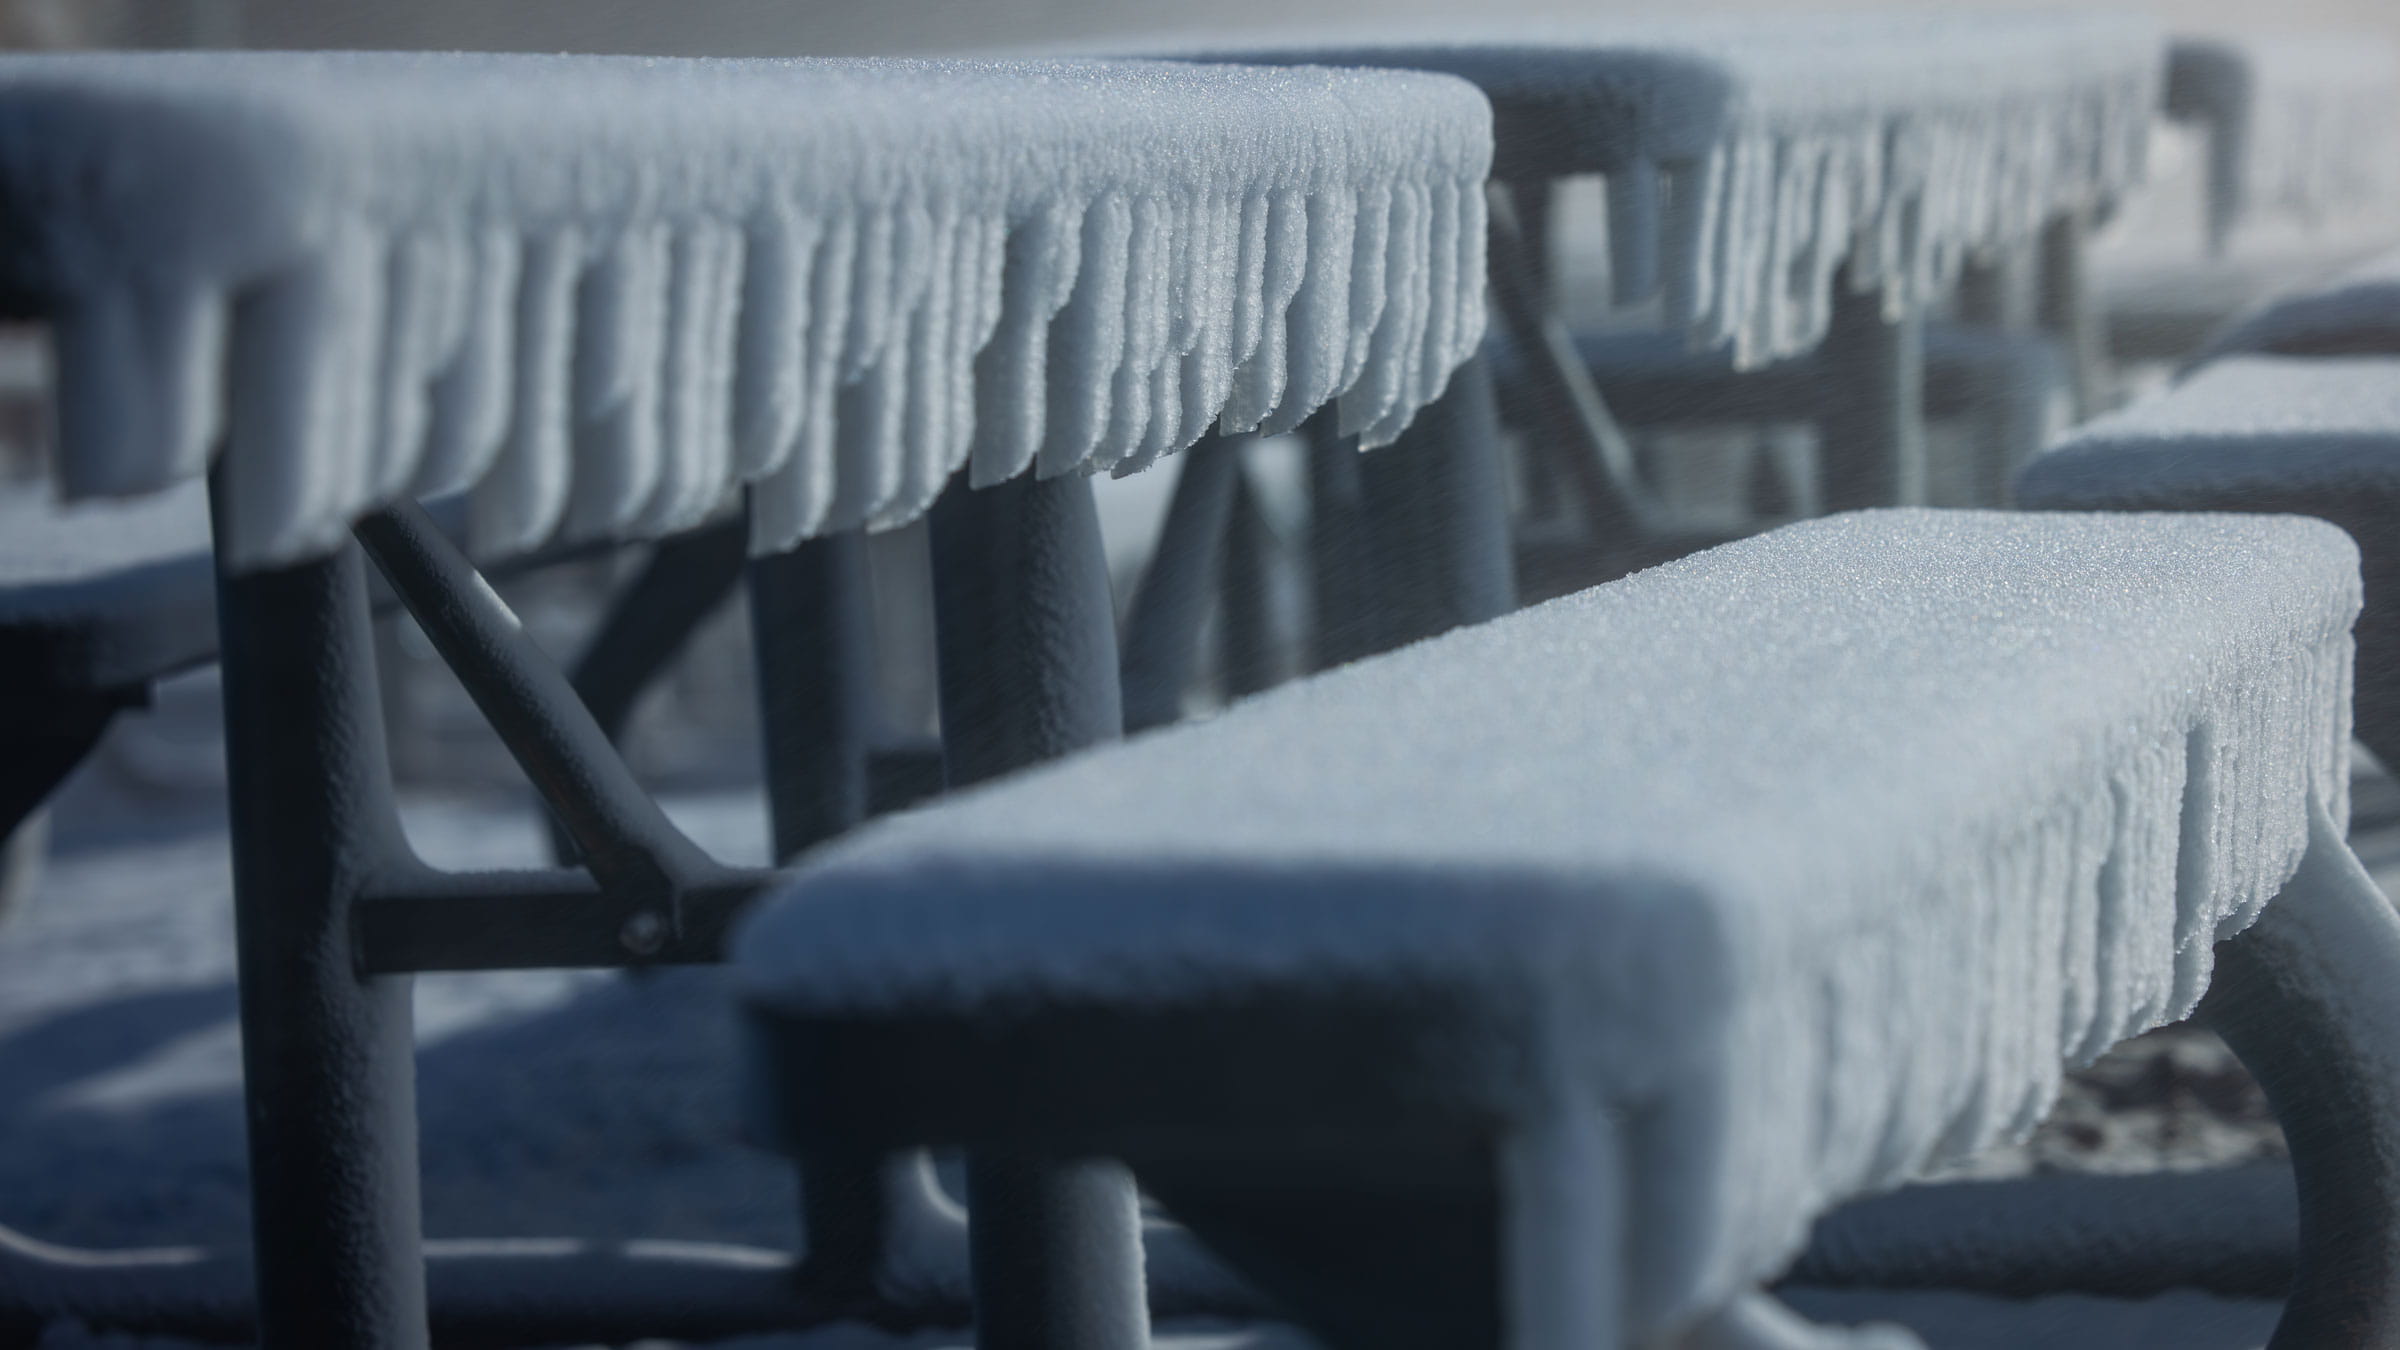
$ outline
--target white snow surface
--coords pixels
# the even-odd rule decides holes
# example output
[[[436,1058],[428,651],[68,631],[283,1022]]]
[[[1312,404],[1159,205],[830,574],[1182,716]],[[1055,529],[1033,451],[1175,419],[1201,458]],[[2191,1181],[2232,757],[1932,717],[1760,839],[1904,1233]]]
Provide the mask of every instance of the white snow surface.
[[[1512,1100],[1526,1160],[1621,1157],[1630,1332],[1674,1327],[1786,1264],[1819,1211],[2028,1130],[2053,1099],[2063,1067],[2188,1011],[2209,980],[2213,942],[2246,926],[2297,866],[2312,806],[2345,820],[2356,549],[2338,529],[2302,518],[1892,511],[1799,524],[1276,691],[1215,718],[1089,754],[875,824],[835,846],[737,934],[734,979],[753,1006],[795,1012],[960,1011],[1070,995],[1136,1005],[1218,1000],[1277,987],[1441,988],[1530,1019],[1541,1044],[1493,1049],[1509,1081],[1460,1087]],[[1560,1173],[1533,1179],[1547,1196],[1620,1192],[1609,1182]],[[1586,1251],[1564,1230],[1524,1250]],[[1597,1131],[1623,1136],[1582,1149],[1546,1147]],[[1566,1200],[1536,1207],[1579,1222]]]
[[[2236,230],[2250,222],[2281,218],[2322,226],[2350,217],[2378,217],[2400,205],[2400,57],[2386,39],[2371,33],[2279,32],[2181,37],[2172,46],[2168,92],[2169,115],[2204,127],[2210,139],[2206,210],[2212,252],[2223,250]]]
[[[1806,350],[1824,334],[1837,267],[1848,262],[1853,286],[1881,290],[1895,315],[1941,298],[1970,254],[2030,238],[2051,217],[2108,203],[2139,182],[2163,76],[2165,39],[2148,20],[2105,12],[1935,13],[1887,11],[1636,22],[1477,23],[1421,30],[1334,31],[1255,50],[1235,46],[1208,54],[1226,59],[1355,63],[1445,71],[1474,81],[1493,99],[1500,142],[1495,171],[1505,178],[1606,174],[1614,286],[1620,304],[1665,294],[1669,319],[1701,346],[1730,345],[1745,368]]]
[[[1461,81],[1399,72],[1201,68],[1178,63],[675,59],[426,54],[150,53],[0,58],[0,191],[11,203],[0,281],[43,300],[55,320],[63,483],[71,496],[147,493],[202,473],[222,433],[233,487],[226,551],[242,568],[292,561],[338,543],[354,516],[385,500],[472,488],[477,550],[511,552],[551,536],[648,536],[696,524],[740,483],[753,485],[759,548],[912,518],[971,455],[974,480],[1140,466],[1220,425],[1285,429],[1330,400],[1370,445],[1393,438],[1480,338],[1489,106]]]
[[[2020,505],[2072,509],[2139,507],[2150,509],[2209,508],[2264,493],[2322,492],[2330,509],[2358,491],[2400,491],[2400,358],[2243,356],[2211,362],[2182,382],[2137,404],[2087,423],[2025,467],[2015,492]]]
[[[2323,283],[2276,297],[2211,340],[2202,360],[2240,353],[2274,353],[2308,355],[2339,353],[2400,355],[2400,252],[2387,252],[2366,260]]]

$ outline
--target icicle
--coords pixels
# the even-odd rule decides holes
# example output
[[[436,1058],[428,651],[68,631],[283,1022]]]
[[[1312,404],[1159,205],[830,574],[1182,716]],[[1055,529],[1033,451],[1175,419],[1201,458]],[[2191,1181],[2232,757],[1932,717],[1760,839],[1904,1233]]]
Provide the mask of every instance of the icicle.
[[[553,534],[566,509],[569,489],[569,424],[574,386],[578,286],[587,248],[578,232],[565,231],[528,241],[522,257],[515,300],[512,400],[508,435],[487,476],[477,484],[471,504],[471,539],[479,555],[492,556],[533,549]]]
[[[929,505],[970,458],[977,433],[977,354],[989,344],[1002,310],[1006,246],[1004,221],[975,215],[962,221],[952,318],[948,328],[938,386],[930,393],[944,405],[945,432],[938,446],[930,446],[927,458],[913,465],[908,497],[913,506],[889,523],[900,524]]]
[[[1080,228],[1081,252],[1073,290],[1053,325],[1047,363],[1049,382],[1043,439],[1035,470],[1044,477],[1056,476],[1084,464],[1098,444],[1108,422],[1116,368],[1127,341],[1125,325],[1128,250],[1133,232],[1133,208],[1121,195],[1108,192],[1089,204]]]
[[[754,220],[743,249],[743,277],[733,386],[735,468],[746,480],[774,472],[789,460],[806,411],[808,376],[812,361],[811,281],[819,233],[818,222],[781,206]]]
[[[431,386],[437,372],[449,364],[463,338],[469,303],[470,262],[463,239],[446,232],[409,234],[396,241],[389,259],[385,321],[380,343],[380,386],[377,403],[371,491],[377,501],[399,496],[420,476],[430,413]]]
[[[692,221],[676,230],[662,367],[661,424],[664,449],[657,484],[632,527],[643,536],[670,533],[696,525],[725,500],[734,484],[732,426],[738,308],[743,293],[744,233],[731,225]]]
[[[1350,335],[1350,285],[1359,206],[1349,194],[1328,192],[1312,195],[1307,202],[1304,278],[1285,313],[1284,358],[1288,371],[1281,401],[1257,428],[1264,435],[1291,431],[1339,391],[1339,376],[1346,362]]]
[[[373,503],[369,476],[376,386],[376,344],[385,302],[385,250],[383,241],[367,229],[346,224],[307,265],[267,281],[243,303],[235,321],[229,355],[230,536],[217,541],[236,568],[254,568],[275,559],[330,550],[346,537],[350,520]]]
[[[1166,357],[1172,322],[1173,292],[1171,266],[1174,225],[1169,204],[1146,195],[1134,199],[1126,259],[1124,343],[1112,380],[1109,420],[1086,465],[1102,469],[1113,468],[1140,445],[1151,421],[1153,373]],[[1045,477],[1054,471],[1048,463],[1042,464]]]
[[[1195,292],[1187,306],[1197,329],[1184,360],[1178,392],[1182,411],[1171,448],[1187,447],[1204,435],[1229,397],[1235,368],[1236,312],[1243,300],[1242,258],[1243,204],[1239,199],[1212,193],[1201,206],[1207,246],[1196,252]]]
[[[521,254],[517,238],[508,231],[488,227],[475,235],[468,245],[466,306],[461,321],[464,328],[449,366],[437,378],[431,391],[429,421],[417,477],[407,490],[422,498],[470,488],[488,470],[508,431],[511,398],[511,367]]]
[[[218,389],[226,352],[228,317],[225,297],[202,288],[119,285],[96,290],[66,306],[53,320],[55,413],[60,441],[57,469],[62,489],[71,497],[151,492],[203,473],[223,416]]]
[[[1051,324],[1075,288],[1081,257],[1082,209],[1055,200],[1044,203],[1026,224],[1008,235],[1001,291],[1008,299],[1000,308],[995,337],[979,358],[975,370],[977,409],[971,483],[982,487],[1005,480],[1030,467],[1044,440],[1048,396],[1047,379]]]
[[[838,350],[843,354],[839,368],[841,384],[851,384],[862,378],[869,366],[881,358],[894,330],[903,320],[896,291],[904,282],[903,271],[896,259],[907,206],[860,213],[856,221],[858,229],[847,333]]]
[[[1391,299],[1381,307],[1378,324],[1362,344],[1366,349],[1357,380],[1346,388],[1339,403],[1339,424],[1346,433],[1361,434],[1363,449],[1387,443],[1405,423],[1404,405],[1414,413],[1407,380],[1424,337],[1425,310],[1422,284],[1427,274],[1425,205],[1421,194],[1405,187],[1389,194],[1384,233],[1386,263],[1378,271],[1393,284]]]
[[[1305,197],[1292,190],[1277,190],[1267,194],[1263,223],[1255,225],[1258,254],[1254,311],[1257,334],[1237,365],[1233,392],[1221,416],[1220,428],[1230,434],[1244,434],[1259,429],[1283,401],[1288,383],[1288,314],[1307,272],[1309,216]],[[1246,229],[1253,218],[1254,204],[1246,213]],[[1252,266],[1246,262],[1244,272],[1247,286]]]
[[[662,473],[661,400],[673,258],[672,231],[662,222],[646,222],[628,226],[595,261],[579,285],[574,338],[574,431],[571,444],[560,447],[571,455],[569,500],[563,529],[570,537],[611,537],[631,525]]]
[[[1463,319],[1459,274],[1462,258],[1459,240],[1464,192],[1455,183],[1437,183],[1430,192],[1427,249],[1427,314],[1424,337],[1410,375],[1412,398],[1428,401],[1440,395],[1454,366],[1463,358],[1459,335]]]

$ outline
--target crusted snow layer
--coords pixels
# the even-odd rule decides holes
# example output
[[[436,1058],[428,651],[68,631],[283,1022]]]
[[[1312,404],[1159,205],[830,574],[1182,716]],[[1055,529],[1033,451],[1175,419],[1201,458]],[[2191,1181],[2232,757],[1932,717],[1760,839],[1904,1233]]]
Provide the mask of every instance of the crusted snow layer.
[[[2025,506],[2076,509],[2226,509],[2270,493],[2280,501],[2304,491],[2322,491],[2329,511],[2351,501],[2360,492],[2400,492],[2400,359],[2381,357],[2302,358],[2245,355],[2214,362],[2157,396],[2089,423],[2026,467],[2018,480],[2017,501]]]
[[[2400,60],[2387,40],[2371,34],[2263,34],[2182,38],[2172,44],[2167,94],[2169,116],[2203,126],[2208,136],[2207,209],[2211,247],[2221,250],[2244,222],[2280,217],[2320,224],[2348,216],[2375,215],[2400,205]]]
[[[1895,315],[1942,296],[1969,254],[2027,238],[2058,213],[2105,204],[2139,180],[2161,83],[2164,39],[2147,21],[2104,13],[1946,14],[1887,13],[1628,24],[1494,25],[1363,36],[1357,31],[1228,55],[1228,59],[1354,63],[1445,71],[1477,82],[1495,104],[1499,177],[1607,174],[1614,283],[1620,303],[1647,299],[1663,288],[1671,320],[1704,346],[1730,344],[1745,367],[1808,349],[1824,334],[1836,270],[1847,261],[1853,286],[1881,290]]]
[[[651,535],[697,523],[739,483],[754,484],[760,547],[913,517],[971,454],[975,480],[1135,466],[1190,443],[1208,427],[1284,429],[1338,396],[1344,421],[1373,444],[1392,438],[1479,339],[1489,108],[1470,86],[1432,75],[1105,62],[740,61],[514,56],[219,53],[10,57],[0,62],[1,281],[55,314],[64,482],[73,496],[143,493],[201,473],[222,434],[233,483],[229,553],[244,567],[300,558],[338,542],[354,515],[383,500],[473,487],[478,548],[511,551],[553,536]]]
[[[834,846],[736,936],[736,981],[753,1004],[800,1013],[1002,1009],[1045,998],[1201,1005],[1279,988],[1445,991],[1531,1024],[1536,1041],[1460,1058],[1506,1082],[1455,1085],[1475,1100],[1502,1099],[1532,1139],[1577,1135],[1577,1112],[1621,1121],[1634,1327],[1665,1328],[1784,1265],[1822,1209],[2029,1129],[2054,1097],[2062,1066],[2187,1012],[2208,983],[2215,941],[2245,926],[2296,868],[2313,804],[2344,820],[2357,552],[2331,525],[2284,516],[2068,516],[1895,510],[1799,524],[1273,692],[1200,724],[1142,737],[870,826]]]
[[[2239,353],[2303,355],[2372,354],[2400,355],[2400,252],[2379,254],[2320,285],[2277,297],[2211,340],[2201,359]]]

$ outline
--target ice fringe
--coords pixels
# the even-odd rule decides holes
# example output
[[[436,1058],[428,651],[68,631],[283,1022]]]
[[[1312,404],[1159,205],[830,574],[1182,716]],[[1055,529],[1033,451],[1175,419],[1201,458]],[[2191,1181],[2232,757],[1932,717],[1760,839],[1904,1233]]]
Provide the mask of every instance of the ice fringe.
[[[2311,225],[2371,217],[2400,203],[2400,61],[2389,42],[2376,34],[2260,34],[2178,38],[2172,49],[2166,106],[2171,117],[2201,125],[2208,132],[2207,221],[2211,250],[2221,252],[2244,222],[2282,217]]]
[[[1363,35],[1354,28],[1209,49],[1225,59],[1354,63],[1450,72],[1476,82],[1492,98],[1502,139],[1495,171],[1501,178],[1596,173],[1608,176],[1613,280],[1621,303],[1665,296],[1668,319],[1702,347],[1729,346],[1744,369],[1810,350],[1825,333],[1837,270],[1847,263],[1852,287],[1880,291],[1894,315],[1938,300],[1969,256],[2029,239],[2045,222],[2073,210],[2102,209],[2140,180],[2164,71],[2165,39],[2148,21],[2109,13],[1927,14],[1888,12],[1642,23],[1446,24]]]
[[[334,546],[357,514],[391,498],[473,488],[476,545],[488,555],[564,536],[642,536],[688,527],[752,484],[758,548],[913,518],[971,455],[974,480],[1134,467],[1193,442],[1208,426],[1286,428],[1329,401],[1370,445],[1393,438],[1480,338],[1489,108],[1470,86],[1431,75],[1104,62],[713,60],[404,54],[185,54],[16,56],[0,60],[0,191],[10,204],[0,286],[55,319],[64,489],[73,496],[145,493],[202,473],[221,440],[230,464],[230,558],[243,569],[286,563]]]
[[[2312,810],[2345,820],[2357,551],[2332,525],[2290,517],[1909,512],[1849,515],[1783,529],[1259,697],[1204,725],[1106,748],[857,831],[751,917],[734,941],[736,983],[754,1007],[863,1016],[1068,1004],[1191,1007],[1285,989],[1438,992],[1532,1030],[1460,1053],[1452,1091],[1522,1128],[1525,1186],[1554,1212],[1514,1249],[1624,1253],[1616,1281],[1522,1268],[1532,1296],[1624,1298],[1621,1311],[1551,1304],[1566,1330],[1620,1324],[1644,1338],[1680,1329],[1785,1266],[1824,1209],[2030,1129],[2054,1098],[2063,1066],[2188,1012],[2208,984],[2216,941],[2246,927],[2300,863]],[[1614,1178],[1562,1172],[1614,1156]]]

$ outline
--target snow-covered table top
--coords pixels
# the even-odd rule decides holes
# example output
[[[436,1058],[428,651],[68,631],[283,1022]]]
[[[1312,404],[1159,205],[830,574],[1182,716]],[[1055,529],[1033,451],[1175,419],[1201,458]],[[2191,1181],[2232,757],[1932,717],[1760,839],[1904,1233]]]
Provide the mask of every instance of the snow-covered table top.
[[[2213,941],[2244,928],[2299,863],[2312,804],[2346,820],[2350,627],[2360,601],[2355,548],[2331,525],[2295,518],[1890,511],[1799,524],[1271,692],[1208,721],[1136,739],[875,823],[833,845],[737,934],[734,977],[753,1007],[800,1016],[938,1015],[1039,1006],[1213,1007],[1292,989],[1451,995],[1547,1042],[1455,1056],[1499,1081],[1459,1088],[1526,1123],[1564,1109],[1645,1122],[1623,1134],[1640,1329],[1661,1327],[1784,1265],[1820,1209],[2033,1126],[2071,1061],[2187,1012],[2210,979]]]
[[[1706,345],[1732,343],[1745,366],[1806,350],[1823,334],[1835,268],[1850,261],[1857,285],[1882,288],[1894,308],[1919,306],[1942,293],[1969,252],[2028,237],[2066,210],[2104,204],[2139,180],[2163,71],[2164,37],[2147,21],[2108,13],[1928,14],[1886,13],[1516,26],[1487,20],[1418,33],[1354,30],[1209,53],[1230,59],[1350,63],[1444,71],[1475,81],[1494,102],[1498,177],[1525,179],[1594,172],[1609,176],[1611,229],[1655,236],[1656,247],[1613,243],[1620,301],[1642,300],[1663,285],[1671,320]]]
[[[2400,57],[2385,38],[2368,33],[2277,33],[2180,37],[2172,44],[2166,108],[2171,118],[2203,127],[2210,139],[2206,183],[2207,235],[2212,251],[2221,250],[2245,222],[2286,218],[2319,225],[2400,208]]]
[[[2388,357],[2314,357],[2236,356],[2210,363],[2162,394],[2088,423],[2021,472],[2016,497],[2025,506],[2078,509],[2231,509],[2272,499],[2283,510],[2296,498],[2318,497],[2323,512],[2339,512],[2370,491],[2380,503],[2400,491],[2400,359]]]
[[[975,480],[1137,464],[1192,442],[1209,426],[1284,428],[1333,398],[1371,444],[1391,438],[1479,339],[1489,107],[1468,84],[1431,75],[1129,63],[716,60],[387,54],[191,53],[0,58],[0,289],[55,320],[64,483],[71,495],[141,494],[201,474],[221,443],[232,485],[228,555],[247,568],[328,549],[359,513],[394,497],[473,489],[477,548],[505,552],[554,536],[652,535],[696,523],[739,483],[753,484],[760,547],[911,518],[971,454]]]
[[[2318,285],[2277,297],[2211,340],[2205,359],[2248,353],[2301,355],[2376,354],[2400,355],[2400,252],[2387,252],[2364,262]]]

